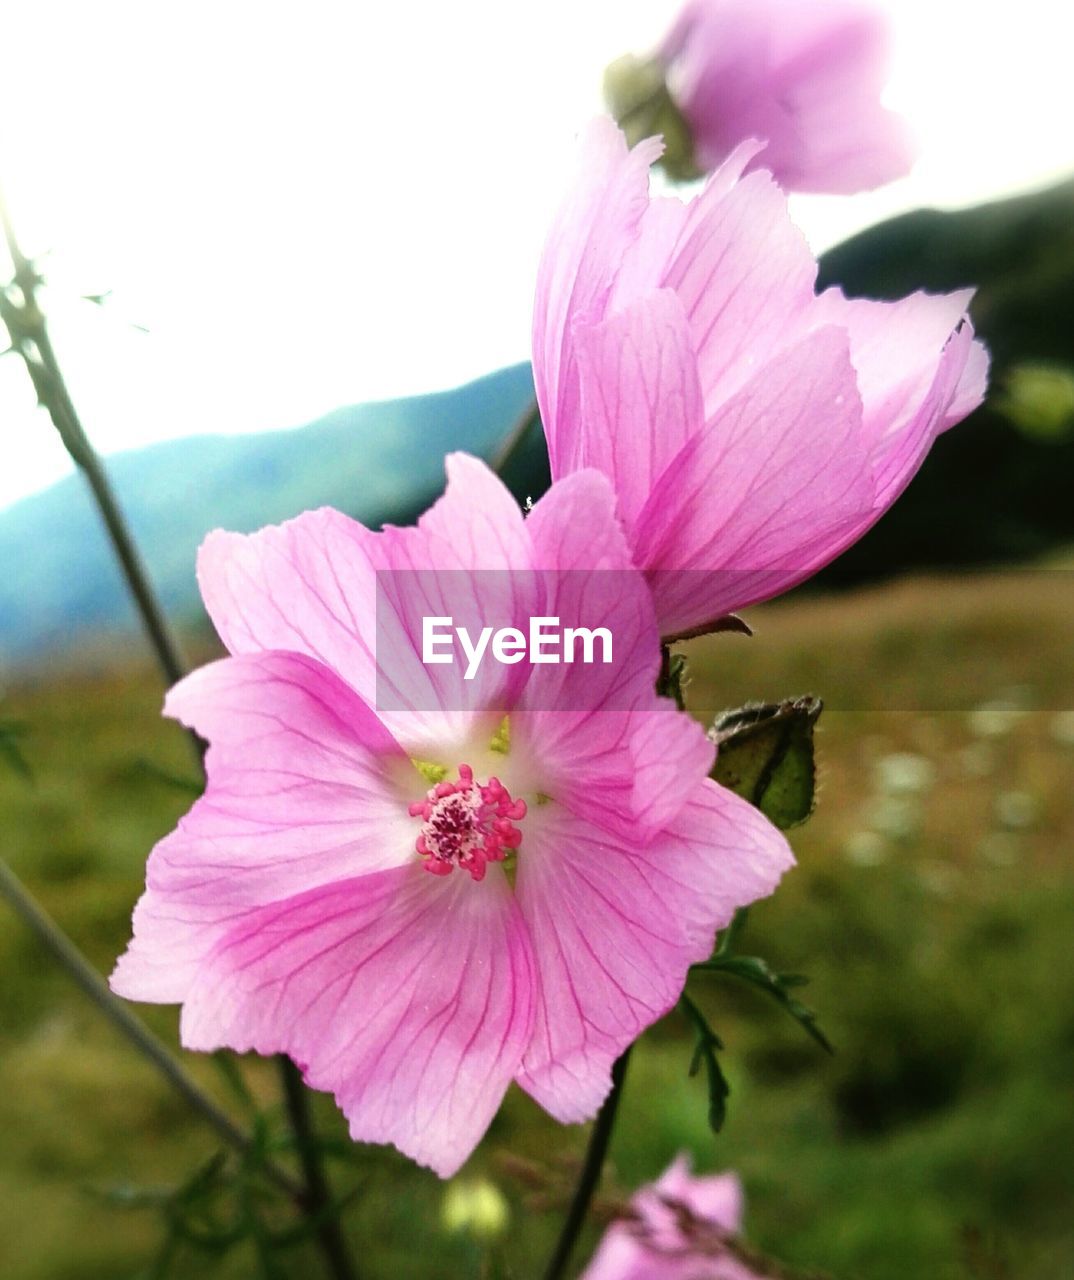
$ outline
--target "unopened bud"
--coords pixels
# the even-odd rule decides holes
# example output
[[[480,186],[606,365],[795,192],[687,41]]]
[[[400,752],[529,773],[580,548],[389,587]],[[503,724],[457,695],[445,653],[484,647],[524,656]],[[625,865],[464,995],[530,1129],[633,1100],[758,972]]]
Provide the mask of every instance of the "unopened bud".
[[[467,1233],[480,1242],[490,1242],[504,1233],[509,1223],[509,1209],[506,1199],[498,1188],[486,1179],[452,1181],[446,1188],[442,1204],[441,1217],[444,1228],[451,1233]]]
[[[609,111],[623,130],[630,146],[656,134],[664,137],[665,149],[659,164],[674,181],[692,181],[702,175],[695,162],[693,142],[688,124],[671,96],[667,84],[664,64],[657,58],[642,59],[626,54],[608,66],[604,74],[604,97]]]

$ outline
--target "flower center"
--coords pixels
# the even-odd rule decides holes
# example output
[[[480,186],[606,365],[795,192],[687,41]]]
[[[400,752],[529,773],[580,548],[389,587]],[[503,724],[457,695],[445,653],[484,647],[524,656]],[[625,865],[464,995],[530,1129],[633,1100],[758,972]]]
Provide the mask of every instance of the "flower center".
[[[526,802],[513,799],[505,786],[494,776],[483,785],[475,782],[471,766],[460,764],[458,782],[440,781],[427,792],[425,798],[409,805],[409,815],[424,819],[415,846],[424,861],[425,870],[440,876],[447,875],[457,866],[468,871],[476,882],[484,878],[487,863],[504,861],[521,844],[522,834],[513,823],[526,815]]]

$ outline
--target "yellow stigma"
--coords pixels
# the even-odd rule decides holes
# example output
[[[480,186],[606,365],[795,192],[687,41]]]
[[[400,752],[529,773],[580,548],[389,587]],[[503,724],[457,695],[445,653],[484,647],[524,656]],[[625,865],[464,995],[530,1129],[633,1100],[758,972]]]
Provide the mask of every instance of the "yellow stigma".
[[[449,771],[447,766],[425,760],[412,759],[412,764],[425,780],[432,786],[444,780]]]
[[[496,731],[491,738],[489,749],[494,752],[505,755],[509,754],[510,748],[510,727],[509,716],[505,715]]]

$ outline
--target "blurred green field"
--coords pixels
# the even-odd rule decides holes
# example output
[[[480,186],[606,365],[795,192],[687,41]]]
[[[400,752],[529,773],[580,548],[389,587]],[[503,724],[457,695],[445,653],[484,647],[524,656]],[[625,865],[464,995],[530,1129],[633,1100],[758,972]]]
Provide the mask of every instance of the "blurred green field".
[[[922,579],[854,595],[797,599],[751,611],[756,637],[723,636],[693,645],[691,708],[702,717],[746,699],[815,692],[828,700],[819,735],[821,786],[819,812],[792,836],[800,863],[773,900],[754,910],[742,946],[813,980],[805,994],[839,1051],[830,1059],[762,996],[710,976],[690,986],[728,1046],[722,1061],[734,1089],[724,1132],[708,1134],[701,1080],[687,1078],[691,1035],[674,1013],[642,1039],[633,1057],[606,1190],[612,1196],[658,1174],[677,1149],[691,1150],[699,1169],[737,1168],[746,1183],[750,1240],[795,1267],[842,1280],[1057,1280],[1074,1275],[1074,865],[1074,598],[1063,570],[946,581]],[[213,1156],[214,1138],[103,1023],[3,906],[0,910],[0,1276],[7,1280],[117,1280],[146,1274],[165,1233],[159,1210],[115,1203],[133,1187],[164,1188]],[[0,820],[6,858],[104,972],[125,943],[147,851],[189,802],[159,775],[189,769],[185,740],[158,716],[160,695],[152,669],[138,656],[121,676],[111,652],[88,674],[41,672],[2,692],[0,718],[26,721],[34,785],[0,771]],[[442,1183],[388,1151],[340,1145],[332,1170],[338,1189],[356,1193],[346,1216],[365,1278],[537,1276],[560,1220],[554,1202],[586,1140],[583,1129],[557,1127],[515,1090],[463,1178],[488,1175],[506,1195],[512,1216],[492,1269],[474,1241],[441,1230]],[[218,1263],[189,1244],[173,1257],[171,1277],[259,1275],[249,1244]],[[190,1057],[191,1070],[228,1106],[241,1109],[210,1060]],[[280,1276],[320,1275],[306,1244],[282,1254]],[[272,1066],[248,1062],[248,1080],[266,1106],[275,1098]],[[174,1043],[176,1011],[146,1009],[148,1021]],[[345,1131],[328,1100],[318,1111],[326,1133],[341,1139]],[[244,1207],[225,1201],[216,1210],[221,1221]]]

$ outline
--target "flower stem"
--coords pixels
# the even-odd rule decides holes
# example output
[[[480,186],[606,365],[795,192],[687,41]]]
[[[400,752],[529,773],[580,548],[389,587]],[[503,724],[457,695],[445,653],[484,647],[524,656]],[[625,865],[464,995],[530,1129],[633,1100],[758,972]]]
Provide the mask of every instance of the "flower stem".
[[[604,1162],[614,1127],[631,1050],[629,1046],[612,1067],[612,1089],[602,1106],[594,1124],[582,1169],[567,1216],[551,1260],[544,1274],[544,1280],[562,1280],[600,1179]]]
[[[0,287],[0,316],[8,330],[13,350],[22,357],[41,404],[46,408],[70,456],[86,478],[168,687],[186,675],[186,663],[157,596],[106,472],[81,423],[61,372],[35,292],[41,280],[32,262],[22,252],[1,190],[0,221],[14,272],[12,286]],[[6,872],[0,887],[46,945],[136,1047],[152,1059],[203,1114],[207,1114],[199,1094],[196,1098],[178,1063],[133,1014],[111,994],[101,978],[54,923],[41,911],[10,872]],[[331,1210],[330,1195],[310,1124],[300,1077],[290,1078],[294,1064],[280,1055],[288,1113],[302,1160],[305,1184],[298,1198],[309,1216],[322,1215],[317,1234],[334,1280],[349,1280],[354,1275],[339,1228]],[[191,730],[190,739],[204,777],[204,742]],[[231,1137],[249,1148],[249,1141],[221,1112],[218,1117],[234,1131]]]
[[[81,422],[63,377],[36,294],[40,279],[32,262],[22,253],[2,192],[0,192],[0,220],[14,272],[12,282],[18,292],[13,296],[10,287],[0,290],[0,315],[9,333],[12,350],[22,357],[41,405],[46,409],[70,457],[86,479],[166,683],[170,687],[183,677],[186,668],[180,646],[156,597],[144,562],[129,530],[111,482]],[[200,761],[203,743],[192,733],[193,746]]]
[[[339,1215],[333,1209],[330,1193],[317,1147],[317,1141],[310,1114],[308,1094],[300,1072],[290,1058],[281,1054],[278,1058],[281,1080],[305,1181],[303,1200],[307,1212],[317,1223],[317,1235],[333,1280],[355,1280],[356,1276],[341,1229]]]
[[[105,981],[87,959],[39,905],[4,861],[0,859],[0,894],[41,943],[55,958],[105,1016],[156,1068],[167,1081],[216,1131],[229,1146],[246,1155],[253,1147],[251,1139],[192,1079],[172,1052],[130,1009],[127,1004],[112,994]],[[291,1176],[273,1162],[266,1161],[264,1167],[269,1177],[296,1200],[301,1198],[304,1190]]]
[[[535,397],[524,409],[492,458],[491,467],[499,476],[503,474],[520,454],[531,430],[540,423],[539,407]]]

